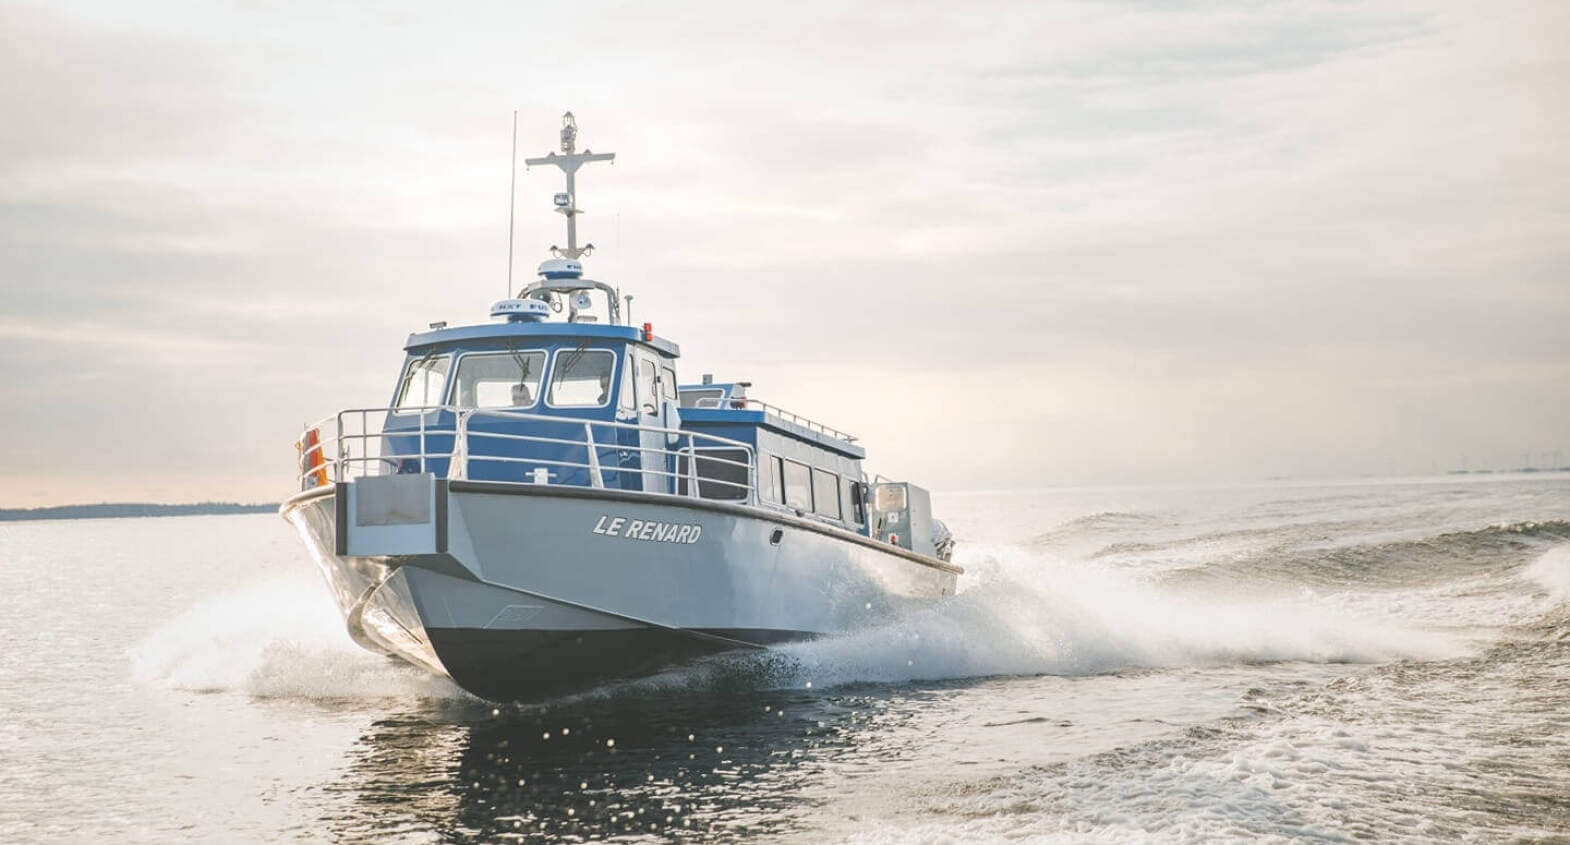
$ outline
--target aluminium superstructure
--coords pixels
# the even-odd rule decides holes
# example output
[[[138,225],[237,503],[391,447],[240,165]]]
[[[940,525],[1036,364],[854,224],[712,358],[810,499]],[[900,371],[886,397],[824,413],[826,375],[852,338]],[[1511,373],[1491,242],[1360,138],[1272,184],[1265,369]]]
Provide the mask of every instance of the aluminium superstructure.
[[[300,439],[300,490],[282,508],[318,562],[358,643],[447,675],[479,696],[501,700],[540,697],[646,672],[706,654],[835,633],[905,606],[953,593],[959,569],[948,562],[952,540],[931,515],[926,492],[912,484],[868,479],[861,466],[866,453],[856,437],[746,396],[746,382],[678,382],[678,345],[626,320],[618,288],[584,277],[581,261],[594,247],[577,245],[576,171],[585,163],[611,160],[615,154],[576,153],[576,122],[564,119],[561,153],[527,161],[563,169],[569,189],[554,200],[567,222],[567,245],[540,265],[539,278],[492,307],[493,324],[435,328],[408,336],[403,365],[388,407],[345,410],[308,427]]]

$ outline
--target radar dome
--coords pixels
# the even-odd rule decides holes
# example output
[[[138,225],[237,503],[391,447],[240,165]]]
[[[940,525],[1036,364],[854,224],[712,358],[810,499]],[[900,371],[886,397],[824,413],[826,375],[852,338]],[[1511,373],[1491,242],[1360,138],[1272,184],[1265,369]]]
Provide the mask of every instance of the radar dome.
[[[492,307],[490,314],[493,318],[504,317],[509,322],[537,322],[545,320],[550,315],[550,308],[548,304],[540,300],[534,299],[505,299],[495,303]]]
[[[547,280],[568,279],[580,279],[583,273],[580,261],[571,259],[553,258],[543,261],[538,268],[538,273]]]

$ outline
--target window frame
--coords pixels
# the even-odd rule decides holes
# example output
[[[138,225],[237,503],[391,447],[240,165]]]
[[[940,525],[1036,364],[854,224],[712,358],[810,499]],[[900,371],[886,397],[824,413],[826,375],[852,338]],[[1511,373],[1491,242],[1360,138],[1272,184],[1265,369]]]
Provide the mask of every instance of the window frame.
[[[863,500],[863,490],[865,486],[861,480],[846,476],[842,476],[842,511],[847,498],[849,502],[849,518],[842,517],[847,523],[857,526],[862,526],[866,524],[865,504]]]
[[[635,393],[638,412],[643,415],[660,416],[660,389],[659,385],[660,365],[652,356],[640,351],[632,357],[636,362],[634,374]],[[643,370],[645,364],[654,371],[649,382],[651,397],[644,397]]]
[[[445,400],[446,404],[459,409],[498,410],[535,408],[540,406],[544,400],[544,388],[548,389],[547,377],[551,361],[551,352],[549,348],[518,349],[516,354],[523,355],[538,352],[542,357],[539,382],[533,402],[528,405],[484,406],[477,405],[469,407],[460,406],[458,402],[458,382],[457,373],[464,359],[471,357],[486,357],[503,356],[510,357],[515,353],[511,350],[480,350],[459,352],[455,357],[449,376]]]
[[[758,490],[760,502],[781,506],[785,506],[784,484],[782,456],[760,451],[758,464],[759,468]],[[767,481],[767,489],[764,488]]]
[[[843,522],[843,503],[840,488],[841,477],[839,473],[814,465],[811,469],[812,512],[816,515]],[[823,510],[823,504],[819,502],[819,478],[826,478],[825,486],[832,491],[835,511],[831,513]]]
[[[419,413],[422,408],[429,410],[442,406],[454,368],[453,354],[445,352],[411,359],[407,362],[399,379],[392,407],[393,413]],[[442,375],[442,386],[437,392],[437,405],[405,405],[404,400],[416,367],[436,361],[445,361],[447,368]]]
[[[676,370],[661,359],[659,376],[661,380],[660,391],[662,397],[679,405],[679,395]]]
[[[607,387],[605,399],[597,404],[558,404],[552,401],[559,362],[563,354],[579,353],[577,347],[556,347],[552,352],[548,377],[541,380],[544,385],[544,407],[555,409],[596,409],[608,407],[612,403],[616,390],[611,386]],[[597,354],[609,354],[612,358],[611,382],[613,386],[616,379],[616,370],[621,356],[616,349],[601,347],[586,347],[580,351],[582,355]]]
[[[692,492],[689,482],[688,468],[690,464],[697,481],[696,498],[712,501],[746,502],[750,499],[754,484],[753,467],[750,462],[751,450],[741,446],[697,446],[689,452],[680,453],[678,463],[677,485],[678,495],[689,496]],[[731,472],[741,472],[741,480],[704,475],[702,471],[706,466],[712,469],[717,466]],[[707,486],[718,491],[724,491],[726,495],[705,495]],[[735,453],[704,455],[706,453]]]
[[[812,466],[806,463],[787,458],[782,458],[781,468],[782,472],[781,487],[786,499],[781,503],[786,507],[804,512],[810,512],[814,511],[812,499]],[[788,470],[794,466],[806,471],[806,500],[805,507],[799,507],[790,501],[790,488],[788,476]]]
[[[634,371],[635,367],[629,366],[624,363],[621,367],[619,375],[616,379],[618,385],[616,409],[617,418],[626,421],[636,421],[638,416],[638,408],[635,392],[635,378]]]

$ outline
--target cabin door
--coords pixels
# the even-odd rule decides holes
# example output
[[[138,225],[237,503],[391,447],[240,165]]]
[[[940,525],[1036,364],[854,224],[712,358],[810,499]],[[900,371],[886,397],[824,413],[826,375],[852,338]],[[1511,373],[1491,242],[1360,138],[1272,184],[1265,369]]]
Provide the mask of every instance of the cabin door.
[[[662,402],[658,383],[659,365],[654,357],[639,349],[629,359],[635,366],[634,377],[638,424],[649,429],[659,429],[666,426],[662,412]],[[656,430],[643,430],[638,433],[641,463],[643,468],[641,489],[651,492],[673,493],[675,489],[673,473],[676,467],[668,452],[668,442],[665,434]]]

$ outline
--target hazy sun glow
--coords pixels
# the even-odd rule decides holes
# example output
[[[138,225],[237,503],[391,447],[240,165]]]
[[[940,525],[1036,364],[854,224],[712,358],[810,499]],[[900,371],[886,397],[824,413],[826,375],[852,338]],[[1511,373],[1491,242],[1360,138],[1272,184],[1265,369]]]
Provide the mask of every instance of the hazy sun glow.
[[[940,489],[1440,470],[1517,465],[1570,447],[1570,260],[1566,108],[1570,85],[1570,6],[1555,2],[1209,3],[1053,2],[917,6],[812,2],[767,10],[737,3],[494,5],[457,16],[426,4],[6,3],[0,54],[0,353],[6,366],[0,507],[111,499],[276,499],[289,494],[298,426],[341,407],[388,402],[405,335],[435,320],[477,323],[504,293],[510,112],[519,110],[519,158],[551,149],[562,110],[579,116],[581,146],[618,153],[616,165],[586,170],[579,185],[592,274],[636,295],[636,316],[683,346],[684,380],[704,372],[754,381],[754,394],[861,435],[872,468]],[[560,238],[554,171],[519,172],[518,279]]]

